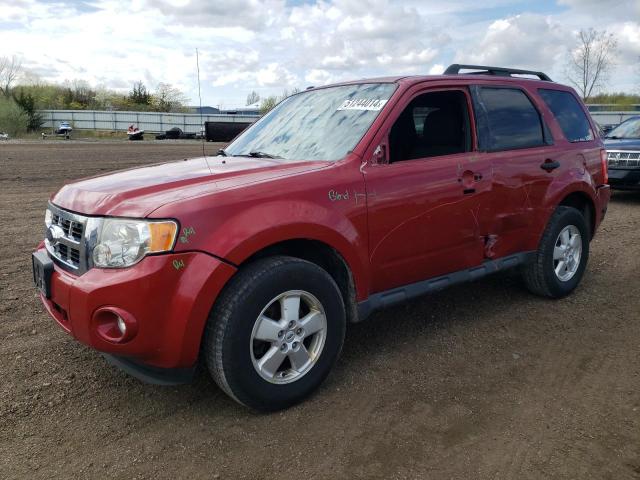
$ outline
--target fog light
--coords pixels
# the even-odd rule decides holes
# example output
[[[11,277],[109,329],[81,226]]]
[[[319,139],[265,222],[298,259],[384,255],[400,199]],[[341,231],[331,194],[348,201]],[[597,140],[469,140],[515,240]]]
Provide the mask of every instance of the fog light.
[[[102,307],[96,310],[93,315],[93,326],[99,337],[111,343],[125,343],[131,340],[136,336],[138,327],[137,322],[134,316],[128,312],[117,307],[109,306],[107,307]]]
[[[119,315],[117,321],[117,326],[119,330],[123,337],[126,335],[127,328],[125,322]]]

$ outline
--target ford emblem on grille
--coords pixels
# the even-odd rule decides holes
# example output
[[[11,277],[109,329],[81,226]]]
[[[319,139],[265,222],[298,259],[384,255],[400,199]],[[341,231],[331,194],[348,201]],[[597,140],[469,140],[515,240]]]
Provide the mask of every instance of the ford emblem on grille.
[[[49,241],[52,246],[56,245],[61,238],[64,238],[65,234],[64,230],[60,226],[56,225],[51,225],[46,231],[46,237]]]

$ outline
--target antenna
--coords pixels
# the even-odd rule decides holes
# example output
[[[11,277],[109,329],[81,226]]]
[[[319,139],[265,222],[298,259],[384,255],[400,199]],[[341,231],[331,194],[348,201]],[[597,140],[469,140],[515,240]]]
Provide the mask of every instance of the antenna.
[[[202,150],[204,159],[211,174],[212,173],[206,157],[205,146],[205,136],[206,130],[204,127],[202,106],[201,87],[200,77],[199,58],[199,53],[196,47],[196,55],[197,75],[198,85],[199,105],[201,124],[201,130]]]

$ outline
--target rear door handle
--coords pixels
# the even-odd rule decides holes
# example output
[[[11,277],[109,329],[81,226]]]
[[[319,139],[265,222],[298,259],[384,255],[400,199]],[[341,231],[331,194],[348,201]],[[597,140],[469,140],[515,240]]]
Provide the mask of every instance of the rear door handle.
[[[560,162],[549,159],[546,159],[545,162],[540,165],[541,166],[539,167],[548,172],[550,172],[555,169],[560,167]]]

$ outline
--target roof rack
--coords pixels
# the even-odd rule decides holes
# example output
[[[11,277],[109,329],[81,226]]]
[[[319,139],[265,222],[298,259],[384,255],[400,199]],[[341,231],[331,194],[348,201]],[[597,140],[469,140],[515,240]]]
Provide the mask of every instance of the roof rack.
[[[537,76],[540,80],[549,81],[553,81],[546,74],[542,72],[509,68],[488,66],[473,65],[455,64],[451,64],[444,72],[445,75],[456,75],[461,74],[459,70],[475,70],[471,72],[466,72],[463,74],[473,74],[488,75],[510,77],[514,75],[530,75]]]

